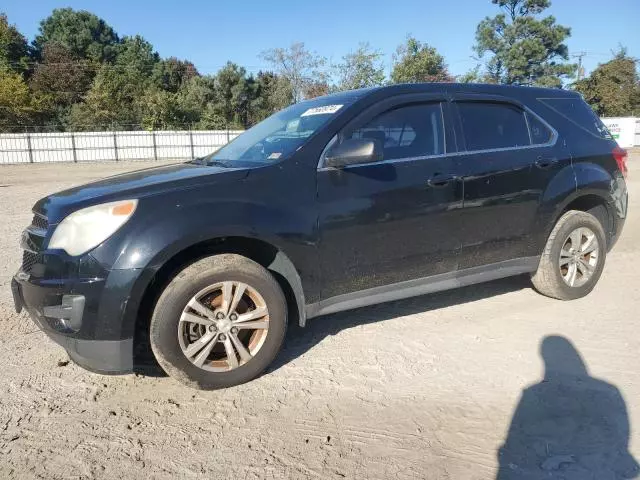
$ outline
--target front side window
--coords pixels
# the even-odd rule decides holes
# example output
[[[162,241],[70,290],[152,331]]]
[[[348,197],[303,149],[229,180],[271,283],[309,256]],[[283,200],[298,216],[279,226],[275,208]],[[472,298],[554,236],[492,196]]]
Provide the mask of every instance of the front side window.
[[[502,103],[476,102],[458,102],[458,108],[468,151],[486,150],[527,146],[531,144],[529,133],[523,110],[511,105]]]
[[[365,125],[354,130],[347,131],[341,136],[340,141],[349,138],[366,138],[376,140],[382,148],[383,154],[383,160],[389,160],[445,154],[443,121],[441,103],[430,103],[428,104],[417,104],[400,107],[387,111],[377,116]]]

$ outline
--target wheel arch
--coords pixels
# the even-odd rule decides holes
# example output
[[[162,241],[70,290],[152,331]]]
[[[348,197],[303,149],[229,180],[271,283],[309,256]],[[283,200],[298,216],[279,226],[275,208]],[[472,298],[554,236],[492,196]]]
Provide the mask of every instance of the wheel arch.
[[[150,269],[142,274],[134,286],[132,298],[138,297],[139,301],[128,303],[124,317],[130,325],[134,337],[144,334],[148,326],[153,309],[158,298],[166,286],[177,273],[189,264],[201,258],[222,253],[232,253],[244,256],[256,262],[272,273],[282,289],[287,301],[289,320],[302,326],[306,324],[305,305],[305,297],[300,277],[292,261],[281,249],[269,242],[257,238],[237,236],[229,236],[210,239],[194,243],[168,256],[157,269]],[[139,337],[134,339],[134,346],[138,344]]]
[[[594,189],[584,188],[577,191],[567,197],[560,203],[546,229],[546,238],[559,220],[567,211],[574,210],[580,211],[592,214],[600,221],[606,236],[607,244],[610,245],[612,236],[615,229],[615,214],[609,201],[607,195],[598,189]]]
[[[544,236],[539,239],[540,244],[543,245],[559,219],[569,210],[576,210],[591,213],[601,222],[609,245],[615,231],[615,212],[611,200],[611,185],[613,178],[604,168],[596,163],[588,162],[579,162],[561,171],[552,179],[544,193],[541,208],[541,230]]]

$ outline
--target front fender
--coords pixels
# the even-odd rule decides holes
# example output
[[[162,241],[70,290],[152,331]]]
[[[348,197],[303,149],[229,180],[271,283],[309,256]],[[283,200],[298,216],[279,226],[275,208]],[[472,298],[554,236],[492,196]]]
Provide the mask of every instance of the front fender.
[[[199,243],[225,237],[241,237],[257,239],[270,244],[279,252],[267,268],[282,275],[290,284],[296,299],[300,323],[304,325],[305,285],[311,284],[315,277],[316,259],[316,224],[314,215],[310,215],[304,205],[292,206],[286,208],[236,200],[223,200],[211,201],[197,199],[188,204],[168,201],[159,206],[157,197],[151,209],[139,204],[138,218],[122,232],[118,233],[91,253],[100,264],[111,265],[111,271],[133,271],[138,272],[123,309],[123,330],[133,329],[139,303],[147,287],[158,270],[169,260],[182,251]]]

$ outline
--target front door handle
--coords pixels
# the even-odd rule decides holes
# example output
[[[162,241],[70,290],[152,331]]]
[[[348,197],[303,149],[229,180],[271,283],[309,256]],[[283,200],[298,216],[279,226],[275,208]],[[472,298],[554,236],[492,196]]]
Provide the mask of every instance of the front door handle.
[[[432,177],[428,179],[427,183],[429,187],[439,188],[447,186],[450,183],[460,178],[454,174],[445,174],[435,173]]]
[[[548,169],[552,167],[559,162],[556,158],[545,157],[539,156],[541,157],[538,157],[535,163],[536,166],[541,169]]]

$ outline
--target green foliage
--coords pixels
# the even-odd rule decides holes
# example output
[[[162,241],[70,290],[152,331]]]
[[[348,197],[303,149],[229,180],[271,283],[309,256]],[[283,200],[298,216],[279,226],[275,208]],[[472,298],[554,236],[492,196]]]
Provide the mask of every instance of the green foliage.
[[[272,72],[259,72],[256,78],[255,93],[251,109],[252,117],[249,119],[251,124],[263,119],[293,103],[293,90],[291,84],[287,79]]]
[[[66,47],[75,58],[87,59],[96,62],[112,61],[115,56],[119,40],[114,30],[103,20],[88,11],[76,11],[70,8],[53,9],[52,14],[40,23],[40,34],[36,36],[33,43],[37,57],[40,58],[45,44],[51,42],[55,42]]]
[[[141,118],[139,113],[141,102],[145,92],[146,80],[142,72],[134,68],[104,64],[98,72],[91,87],[82,103],[74,105],[70,112],[69,123],[71,128],[83,130],[92,125],[118,127],[140,123]]]
[[[16,73],[5,67],[0,66],[0,131],[18,131],[38,120],[41,112],[47,109],[49,100],[48,98],[35,95],[30,91],[28,86],[20,74]]]
[[[115,57],[115,64],[118,69],[122,69],[133,70],[135,74],[145,78],[150,77],[156,65],[160,60],[159,56],[154,50],[152,45],[141,36],[137,35],[132,37],[126,35],[117,46]]]
[[[155,64],[152,74],[153,83],[160,89],[175,93],[192,78],[198,76],[197,70],[191,62],[178,60],[177,58],[172,57],[165,60],[162,60]]]
[[[12,25],[4,14],[0,14],[0,131],[22,129],[26,125],[48,125],[65,129],[124,128],[141,125],[148,129],[196,128],[203,129],[247,128],[294,102],[336,91],[383,85],[386,81],[382,53],[363,42],[328,71],[325,58],[307,49],[301,42],[263,52],[260,56],[271,64],[272,70],[249,74],[242,66],[229,62],[214,75],[200,75],[191,62],[174,58],[162,59],[149,42],[139,35],[120,37],[104,20],[87,11],[63,8],[55,10],[40,23],[40,30],[30,48],[25,37]],[[539,18],[550,5],[549,0],[491,0],[503,12],[492,18],[486,18],[478,25],[476,50],[485,63],[457,78],[460,82],[473,82],[530,84],[559,87],[576,67],[565,62],[568,57],[565,41],[571,32],[567,27],[556,25],[554,17]],[[589,78],[574,85],[601,115],[640,114],[640,90],[635,61],[622,52],[609,62],[598,67]],[[391,83],[453,81],[443,57],[436,49],[409,36],[393,56]]]
[[[637,69],[637,60],[628,56],[626,50],[621,49],[612,60],[598,66],[589,77],[574,83],[573,88],[583,95],[585,99],[600,116],[625,116],[640,115],[640,79]]]
[[[394,64],[391,79],[394,83],[442,82],[449,82],[454,81],[449,73],[443,56],[438,53],[436,49],[426,44],[422,43],[413,37],[409,36],[404,44],[399,46],[394,57]]]
[[[561,87],[563,78],[572,77],[577,66],[565,62],[568,58],[568,50],[565,41],[570,35],[570,29],[557,24],[554,16],[548,16],[540,19],[536,17],[551,5],[549,0],[491,0],[504,12],[492,18],[487,17],[477,26],[475,51],[485,60],[486,75],[491,82],[496,83]]]
[[[0,13],[0,68],[7,68],[20,73],[24,72],[27,68],[29,51],[26,38],[18,31],[14,25],[10,25],[5,14]]]
[[[336,66],[337,73],[339,77],[338,90],[347,90],[378,86],[384,84],[385,79],[384,66],[382,59],[382,53],[372,49],[368,43],[361,43],[356,51],[348,54],[343,57],[343,62]]]

